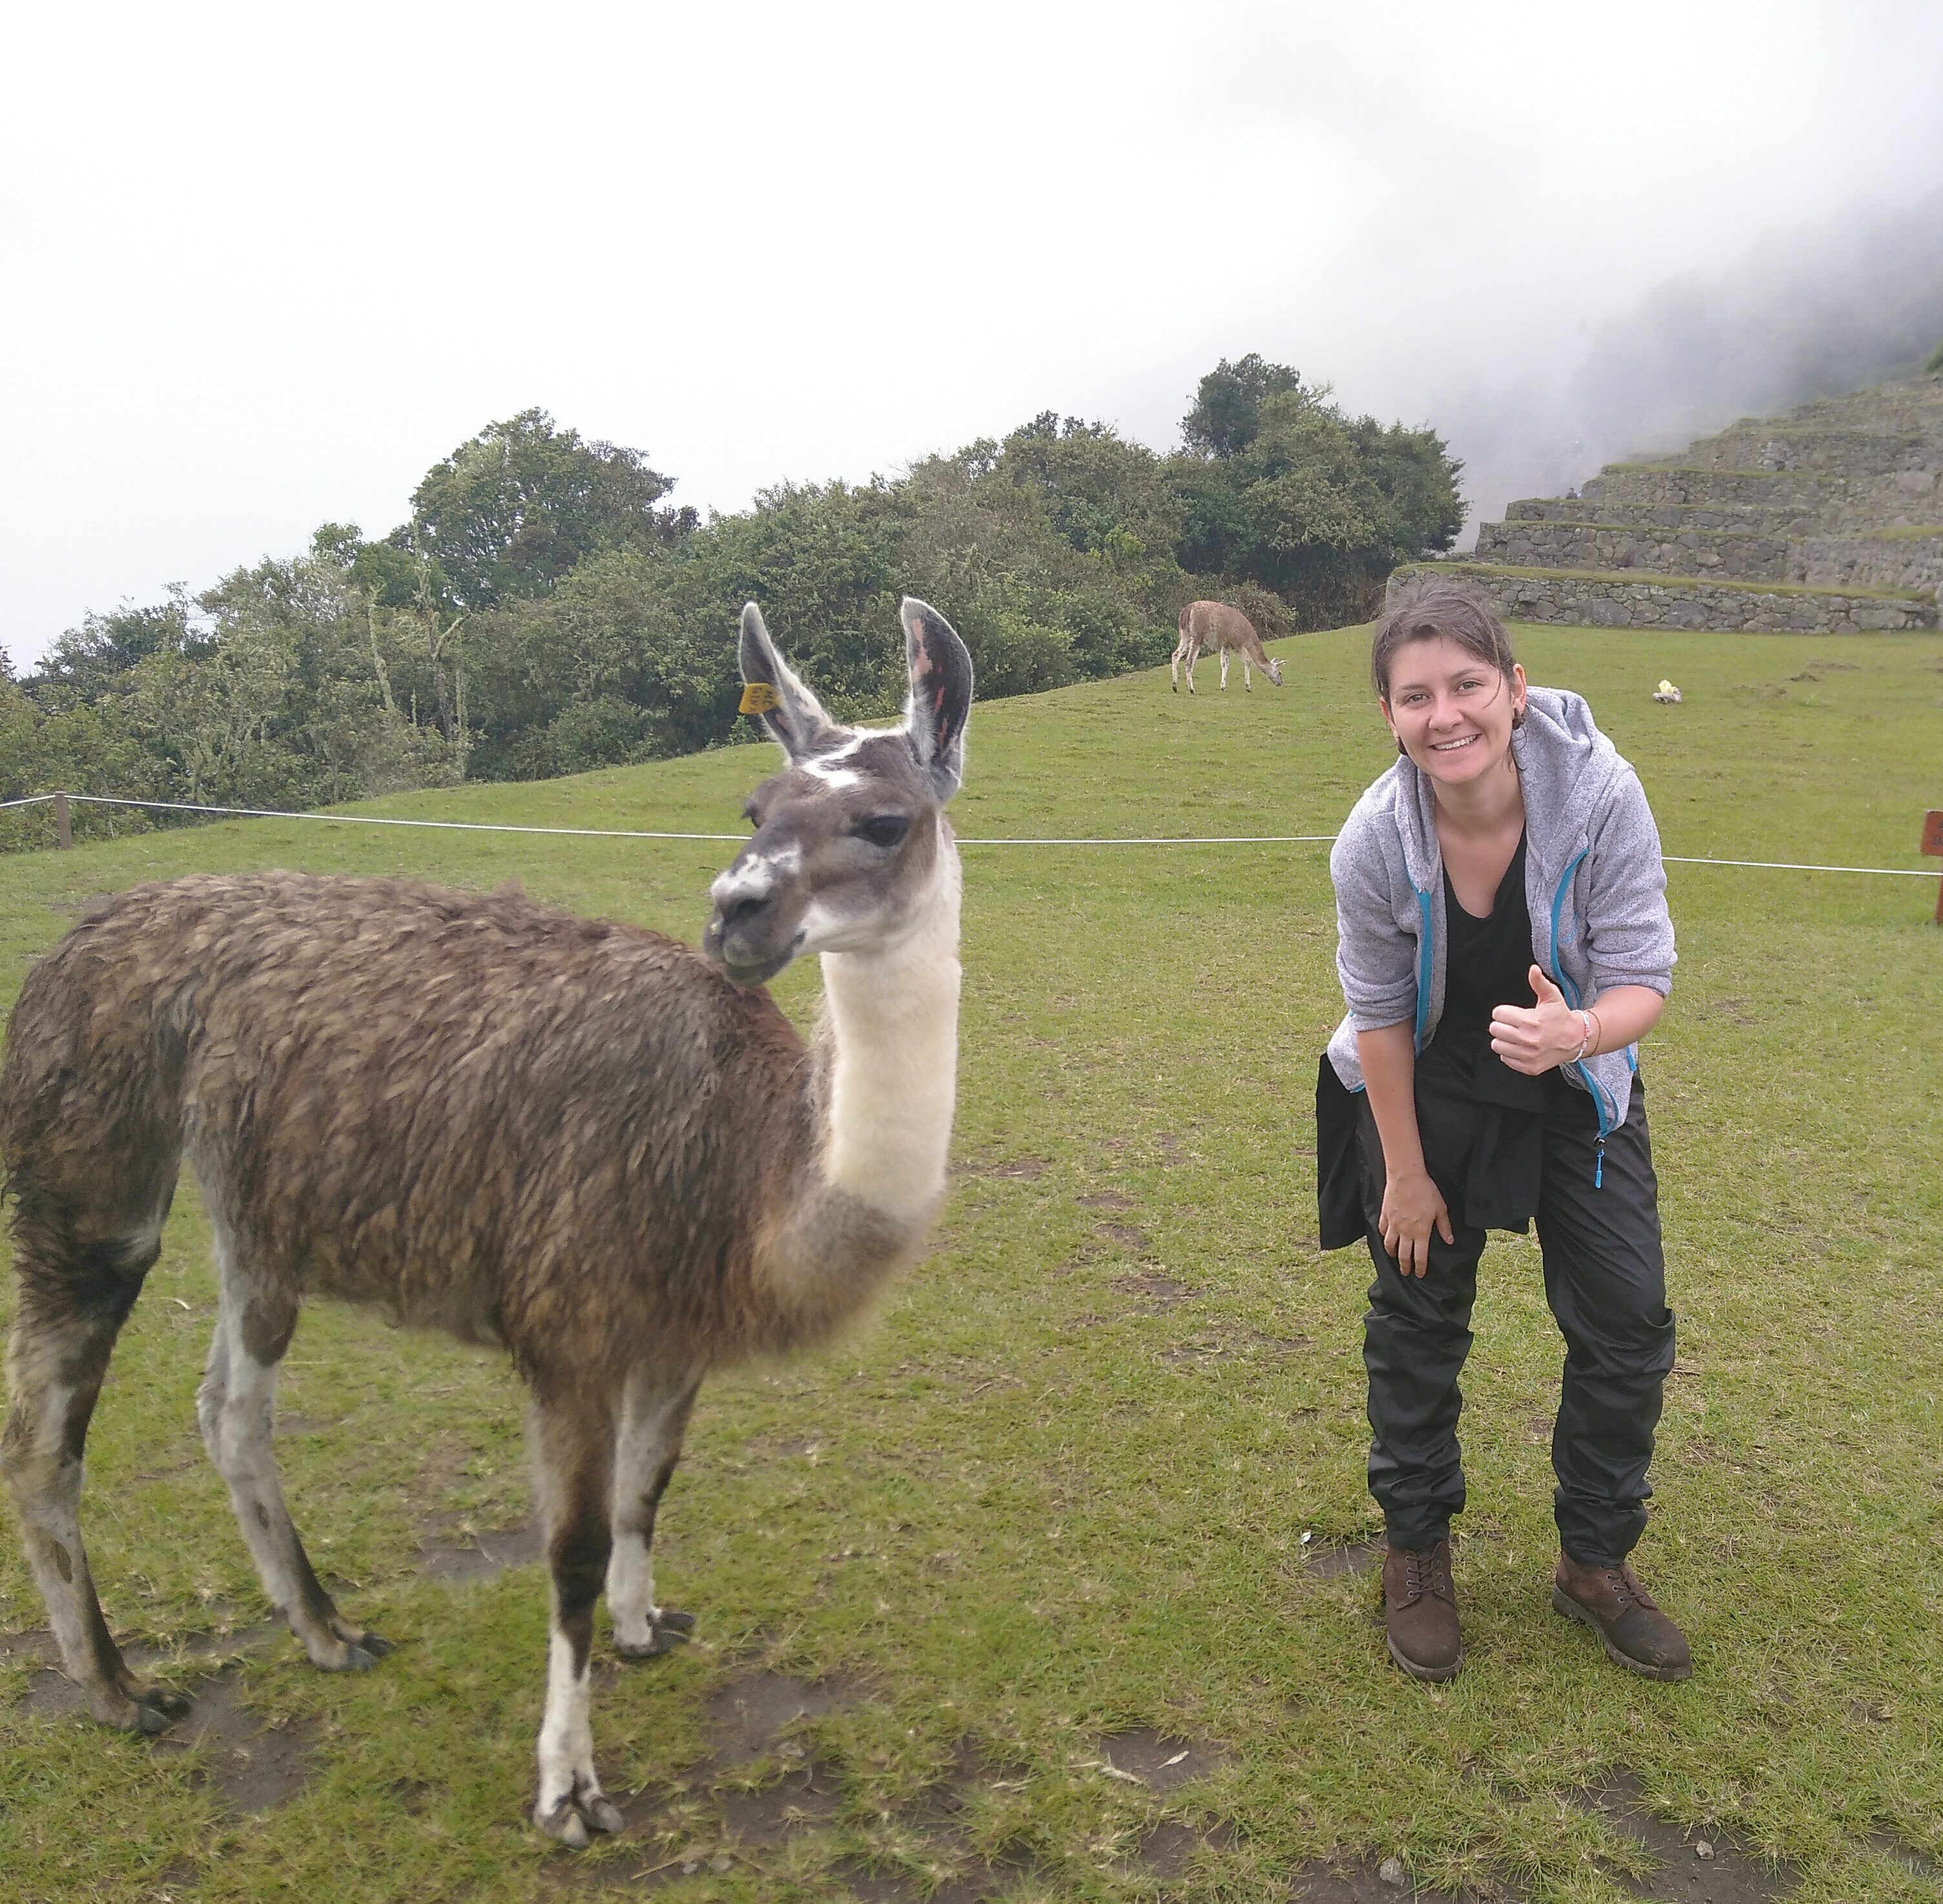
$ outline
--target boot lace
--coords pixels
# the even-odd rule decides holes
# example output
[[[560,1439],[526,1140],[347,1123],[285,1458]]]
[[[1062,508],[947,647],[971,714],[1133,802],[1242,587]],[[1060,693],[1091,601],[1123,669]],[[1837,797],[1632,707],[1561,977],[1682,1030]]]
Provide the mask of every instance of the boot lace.
[[[1426,1593],[1454,1604],[1454,1589],[1451,1579],[1448,1544],[1441,1543],[1431,1550],[1406,1550],[1402,1555],[1404,1565],[1404,1605],[1415,1605]]]
[[[1622,1565],[1602,1569],[1604,1580],[1617,1599],[1619,1612],[1622,1614],[1634,1604],[1648,1611],[1658,1611],[1656,1602],[1628,1567]]]

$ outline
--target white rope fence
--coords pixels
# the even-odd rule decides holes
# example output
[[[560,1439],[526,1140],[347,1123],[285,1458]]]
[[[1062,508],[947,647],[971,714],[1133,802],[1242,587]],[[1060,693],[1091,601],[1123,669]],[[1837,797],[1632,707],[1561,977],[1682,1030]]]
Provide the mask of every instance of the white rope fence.
[[[588,838],[740,843],[748,837],[741,834],[557,827],[232,807],[114,797],[51,793],[0,802],[0,810],[23,809],[64,799],[71,803],[121,806],[217,817],[247,817],[320,823]],[[958,839],[960,847],[1062,847],[1093,848],[1334,844],[1335,834],[1260,836],[1162,836],[1103,837],[1016,837]],[[1763,870],[1937,879],[1935,869],[1891,868],[1662,855],[1665,863]]]

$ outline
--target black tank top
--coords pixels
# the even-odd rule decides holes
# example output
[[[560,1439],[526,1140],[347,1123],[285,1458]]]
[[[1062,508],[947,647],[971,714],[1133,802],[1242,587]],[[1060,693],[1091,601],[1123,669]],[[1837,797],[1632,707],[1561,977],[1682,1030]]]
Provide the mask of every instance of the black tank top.
[[[1530,1009],[1536,1002],[1527,977],[1533,956],[1530,917],[1525,897],[1526,840],[1522,833],[1517,849],[1497,888],[1488,917],[1479,918],[1463,910],[1445,868],[1443,874],[1447,933],[1445,995],[1438,1037],[1450,1033],[1487,1036],[1493,1009],[1502,1003]]]
[[[1510,1071],[1490,1048],[1490,1027],[1493,1010],[1501,1003],[1531,1009],[1536,1002],[1527,976],[1534,958],[1529,912],[1525,895],[1526,841],[1523,835],[1496,892],[1490,916],[1481,919],[1466,912],[1457,899],[1446,868],[1443,875],[1447,938],[1444,1007],[1435,1038],[1419,1061],[1432,1084],[1458,1090],[1479,1101],[1517,1109],[1539,1109],[1543,1104],[1542,1079]]]

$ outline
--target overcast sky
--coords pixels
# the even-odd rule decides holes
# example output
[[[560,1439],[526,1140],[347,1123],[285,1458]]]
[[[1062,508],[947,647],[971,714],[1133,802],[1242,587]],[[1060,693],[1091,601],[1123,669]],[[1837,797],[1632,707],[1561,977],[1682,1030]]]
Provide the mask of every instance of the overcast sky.
[[[1252,349],[1330,382],[1351,408],[1434,425],[1536,375],[1555,375],[1668,280],[1715,272],[1753,247],[1910,204],[1943,184],[1943,9],[1923,0],[1598,5],[1230,4],[616,5],[94,5],[77,0],[13,17],[0,88],[0,636],[18,667],[84,613],[299,548],[325,519],[390,530],[425,468],[489,421],[537,404],[588,434],[644,449],[689,504],[732,510],[775,481],[864,477],[1057,409],[1169,448],[1199,373]]]

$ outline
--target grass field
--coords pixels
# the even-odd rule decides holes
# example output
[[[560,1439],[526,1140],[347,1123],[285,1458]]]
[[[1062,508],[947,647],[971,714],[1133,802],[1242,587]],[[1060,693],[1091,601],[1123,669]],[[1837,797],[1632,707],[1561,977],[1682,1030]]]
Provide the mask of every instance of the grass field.
[[[969,848],[956,1184],[935,1254],[844,1349],[712,1384],[663,1513],[661,1590],[700,1618],[696,1644],[669,1661],[603,1673],[594,1708],[600,1765],[631,1828],[576,1860],[523,1823],[545,1666],[545,1580],[517,1534],[529,1517],[520,1395],[493,1359],[321,1305],[299,1331],[280,1397],[284,1476],[297,1522],[348,1611],[401,1644],[370,1675],[321,1675],[275,1634],[192,1419],[213,1301],[204,1224],[186,1188],[97,1415],[84,1514],[110,1623],[203,1695],[196,1743],[147,1745],[73,1718],[30,1638],[0,1643],[0,1898],[511,1899],[641,1893],[695,1900],[1393,1897],[1376,1864],[1425,1889],[1545,1899],[1793,1896],[1813,1904],[1935,1897],[1943,1858],[1943,938],[1918,880],[1673,865],[1677,984],[1644,1058],[1680,1333],[1641,1570],[1693,1637],[1696,1676],[1674,1687],[1628,1678],[1550,1610],[1549,1420],[1561,1356],[1529,1242],[1500,1238],[1487,1251],[1465,1418],[1472,1499],[1456,1555],[1468,1663],[1447,1690],[1409,1683],[1385,1663],[1370,1574],[1360,1338],[1367,1260],[1315,1248],[1311,1098],[1317,1054],[1340,1010],[1325,849]],[[1646,781],[1670,854],[1911,868],[1923,809],[1943,803],[1943,637],[1720,637],[1515,630],[1533,680],[1580,689]],[[1162,672],[990,705],[974,714],[962,835],[1329,834],[1391,751],[1368,702],[1360,631],[1284,641],[1287,686],[1171,696]],[[523,885],[544,899],[697,936],[726,846],[247,822],[0,859],[0,998],[91,896],[186,871],[289,865]],[[645,769],[383,802],[371,810],[536,824],[728,831],[773,750],[744,748]],[[30,1635],[43,1617],[11,1532],[0,1544],[0,1630]],[[799,1017],[814,1009],[812,968],[777,987]]]

